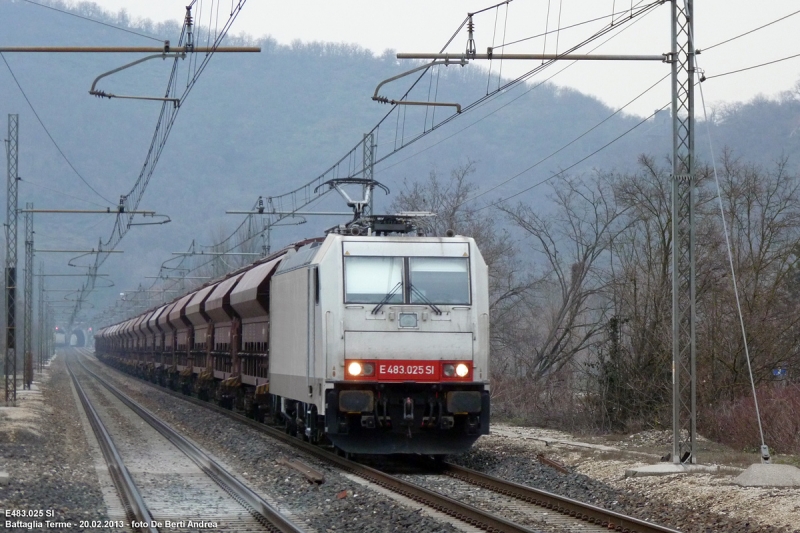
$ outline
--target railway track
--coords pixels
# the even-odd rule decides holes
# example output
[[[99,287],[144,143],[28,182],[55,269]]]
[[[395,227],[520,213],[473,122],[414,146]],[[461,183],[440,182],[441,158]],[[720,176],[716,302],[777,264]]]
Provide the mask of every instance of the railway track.
[[[460,499],[504,515],[513,516],[515,521],[534,527],[537,531],[578,532],[598,533],[612,531],[649,533],[675,531],[670,529],[584,503],[527,486],[518,484],[445,462],[427,464],[428,475],[403,475],[405,479],[448,494],[452,498]]]
[[[329,451],[286,435],[282,430],[262,424],[237,413],[200,400],[159,387],[161,391],[224,415],[299,449],[362,479],[459,520],[478,529],[488,531],[527,532],[536,530],[597,532],[619,531],[631,533],[676,533],[674,530],[530,487],[513,483],[449,463],[432,463],[426,466],[428,473],[457,480],[472,487],[471,493],[484,493],[472,498],[450,497],[411,481],[339,456]],[[502,505],[488,505],[494,510],[490,511],[465,503],[462,499],[478,502],[489,500],[504,500]],[[487,498],[486,493],[492,493],[496,496]]]
[[[78,361],[79,371],[93,380],[80,379],[71,362],[67,361],[67,367],[87,416],[95,433],[126,512],[126,522],[110,524],[116,530],[126,529],[151,533],[167,531],[173,532],[205,530],[243,532],[303,533],[300,529],[270,504],[169,426]]]

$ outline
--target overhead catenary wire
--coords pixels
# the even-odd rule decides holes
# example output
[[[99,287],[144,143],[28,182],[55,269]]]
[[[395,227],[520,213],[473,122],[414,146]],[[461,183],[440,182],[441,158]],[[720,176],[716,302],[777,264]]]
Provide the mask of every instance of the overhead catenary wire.
[[[578,27],[600,21],[605,19],[612,18],[612,26],[614,25],[613,18],[617,15],[622,15],[627,14],[632,10],[625,10],[623,11],[613,13],[609,15],[605,15],[563,27],[561,30],[573,29]],[[526,41],[544,37],[550,33],[554,33],[560,30],[555,30],[533,35],[497,46],[495,50],[521,43]],[[644,0],[640,0],[632,9],[634,9],[644,2]]]
[[[392,113],[396,113],[394,128],[395,132],[393,145],[389,152],[381,156],[376,157],[374,164],[378,165],[402,149],[412,144],[455,119],[459,115],[454,114],[444,119],[421,132],[406,139],[404,127],[405,123],[401,124],[400,105],[396,103],[378,122],[369,132],[379,137],[380,127],[391,117]],[[349,152],[336,163],[312,181],[290,192],[269,198],[277,202],[296,198],[299,193],[308,196],[308,190],[318,188],[325,178],[337,174],[342,162],[363,145],[363,140],[357,143]],[[498,87],[495,91],[472,102],[462,109],[462,113],[480,107],[487,101],[502,93],[506,90],[533,76],[542,69],[552,65],[554,61],[549,61]],[[632,24],[621,24],[614,27],[606,27],[565,52],[566,54],[608,34],[613,31],[623,31]],[[656,0],[637,9],[625,22],[640,18],[646,15],[661,4],[660,0]],[[440,53],[447,49],[459,33],[470,20],[466,17],[441,49]],[[404,101],[427,72],[427,68],[413,81],[399,100]],[[405,115],[407,106],[402,106]]]
[[[397,132],[395,138],[395,152],[407,146],[425,135],[419,135],[415,137],[410,141],[406,142],[404,137],[405,121],[401,126],[400,121],[399,111],[397,116],[396,133],[398,129],[401,140],[401,145],[397,147]],[[506,89],[524,80],[538,72],[539,68],[533,70],[502,86],[499,85],[497,91],[487,96],[492,97]],[[616,28],[608,28],[604,29],[571,49],[576,49],[606,34],[611,30]],[[654,2],[641,9],[635,14],[631,12],[630,21],[636,16],[648,13],[650,9],[660,4],[660,2]],[[342,162],[348,159],[348,155],[353,155],[351,152],[347,155],[327,171],[320,176],[317,180],[322,178],[332,171],[336,173]],[[459,27],[441,50],[444,51],[458,34],[467,22],[469,18],[465,18]],[[420,75],[411,85],[403,95],[403,100],[410,92],[423,77],[427,73],[427,69],[420,74]],[[379,126],[390,116],[393,111],[397,111],[397,106],[395,106],[389,111],[372,131],[379,132]],[[484,98],[478,101],[474,102],[469,106],[472,108],[481,106],[488,98]],[[455,117],[449,117],[437,125],[433,125],[430,131],[439,127],[453,119]],[[305,186],[284,196],[288,196],[295,197],[296,193],[314,183],[313,181]],[[393,154],[389,154],[375,162],[378,163]],[[359,147],[361,143],[359,143],[350,151],[353,152]],[[224,240],[226,241],[233,237],[236,232]],[[553,62],[548,62],[543,66],[549,66]],[[356,173],[354,164],[351,172]],[[257,234],[245,240],[249,240],[258,235]],[[240,225],[240,229],[247,220],[247,219]],[[625,31],[626,26],[619,31]],[[506,13],[506,25],[507,21],[508,12]],[[637,6],[642,3],[641,1]]]
[[[542,50],[542,54],[546,53],[546,49],[547,37],[550,33],[549,28],[550,12],[552,0],[548,0],[547,5],[547,10],[545,18],[545,29]],[[544,63],[544,59],[542,62]]]
[[[401,148],[405,146],[408,146],[409,143],[405,143],[403,140],[403,146],[401,146]],[[633,131],[631,130],[630,130],[628,131]],[[399,116],[398,119],[399,121]],[[638,4],[637,3],[637,5],[638,5]],[[612,116],[613,116],[613,115],[612,114]],[[645,118],[645,120],[646,120],[646,119]],[[640,124],[641,124],[641,123],[640,122]],[[399,124],[398,125],[399,127]],[[637,126],[638,126],[638,125],[637,124]],[[635,128],[635,127],[634,126],[634,128]],[[632,129],[633,129],[633,128],[632,127]],[[462,129],[462,131],[463,131],[463,130]],[[596,153],[596,152],[595,151],[595,153]]]
[[[497,25],[499,14],[499,7],[495,13],[495,22],[493,28],[492,41],[492,49],[496,48],[495,47],[495,41],[496,37]],[[488,96],[489,90],[492,71],[492,64],[490,61],[487,77],[486,93]]]
[[[654,85],[619,109],[611,115],[578,137],[574,139],[564,146],[537,162],[537,163],[497,185],[472,197],[468,198],[464,203],[472,201],[484,195],[517,178],[563,150],[598,127],[600,125],[608,120],[617,114],[630,104],[637,100],[647,92],[651,90],[656,85]],[[716,75],[704,77],[700,79],[702,80],[710,79],[766,66],[793,58],[800,57],[800,54],[796,54],[791,56],[777,60],[764,63]],[[477,123],[490,115],[488,115],[477,121],[447,137],[411,156],[381,169],[383,171],[409,159],[435,146]],[[716,46],[729,42],[739,37],[743,36],[787,18],[800,12],[800,10],[789,15],[785,16],[770,23],[740,35],[717,44]],[[533,185],[537,186],[547,182],[564,172],[563,171]],[[517,196],[523,192],[531,189],[529,188],[502,200],[504,201]],[[527,91],[510,102],[505,105],[508,105],[534,88],[532,88]],[[642,124],[639,123],[623,135],[623,136]],[[605,145],[602,149],[610,145],[621,137],[619,137],[610,143]],[[658,84],[665,79],[668,75],[657,82]],[[576,164],[572,164],[567,170],[574,167]],[[584,161],[586,158],[580,160],[577,164]],[[592,153],[589,157],[597,153],[597,151]],[[666,105],[660,109],[661,110],[665,109]],[[494,203],[490,205],[497,205]]]
[[[569,142],[525,169],[496,185],[465,200],[461,205],[470,202],[495,190],[523,175],[553,157],[581,139],[623,111],[629,106],[638,100],[670,76],[672,73],[668,73],[623,106],[619,108],[611,114]],[[612,144],[635,129],[655,115],[654,113],[638,123],[632,128],[628,130],[620,136],[616,138],[610,143],[603,146],[600,150],[604,149]],[[557,173],[546,180],[536,183],[536,187],[552,179],[558,175]],[[584,158],[559,173],[560,174],[573,167],[586,159]],[[528,190],[527,189],[506,198],[506,200],[514,197]],[[658,111],[665,109],[669,104],[665,104]],[[592,153],[589,157],[599,152],[599,150]]]
[[[160,42],[165,40],[148,35],[118,26],[104,22],[71,12],[59,9],[53,6],[39,3],[31,0],[23,0],[24,2],[61,13],[67,15],[105,26],[124,32]]]
[[[43,185],[39,183],[33,182],[26,178],[19,178],[19,182],[41,188],[57,194],[84,202],[93,205],[104,208],[108,208],[110,206],[107,204],[100,204],[87,199],[72,195],[68,193]]]
[[[492,206],[507,200],[525,192],[535,187],[545,183],[568,171],[584,161],[592,157],[646,122],[656,114],[654,113],[639,122],[631,128],[600,148],[570,166],[522,191],[518,192],[499,202],[487,205],[480,209]],[[631,104],[651,90],[669,76],[668,74],[650,87],[606,119],[603,122],[607,121],[615,115],[623,111],[627,106]],[[219,243],[207,247],[214,247],[227,242],[237,234],[247,221],[246,217],[233,233]],[[258,236],[262,232],[258,232],[253,235],[225,250],[225,252],[231,251],[237,247]],[[190,270],[189,272],[193,272],[212,262],[213,258]],[[570,144],[575,142],[602,124],[602,122],[574,140]],[[670,104],[664,104],[656,113],[666,108]],[[534,167],[530,167],[514,177],[516,177],[529,170]],[[534,166],[542,163],[540,161]],[[561,149],[565,149],[568,145]],[[471,201],[473,198],[466,201]],[[315,202],[320,200],[318,198]]]
[[[83,176],[72,163],[55,140],[46,126],[22,87],[13,70],[1,51],[0,56],[5,64],[14,81],[31,110],[48,137],[64,160],[73,171],[87,187],[99,197],[113,206],[113,202],[108,199],[95,189]]]
[[[502,87],[498,87],[498,92],[503,89],[509,87],[515,83],[523,80],[533,74],[537,70],[534,70],[512,82],[508,83]],[[259,236],[261,232],[258,232],[246,238],[242,243],[238,243],[227,249],[227,250],[231,250],[252,239]],[[331,171],[337,172],[337,170],[340,166],[341,162],[354,154],[349,153],[347,155],[324,174],[321,177],[325,175]],[[232,238],[244,225],[248,221],[245,219],[234,232],[221,242],[223,243],[226,242]],[[404,99],[413,88],[422,78],[426,74],[427,70],[420,75],[420,76],[404,94]],[[453,35],[448,42],[442,49],[443,51],[447,47],[467,21],[467,18],[465,20]],[[379,127],[382,122],[389,116],[394,109],[390,110],[373,130],[373,132],[379,133]],[[585,42],[577,46],[581,46],[599,37],[599,35],[596,35],[591,38],[587,39]],[[397,117],[398,123],[395,127],[398,128],[403,129],[404,125],[402,127],[399,123],[399,112]],[[294,197],[297,191],[301,189],[296,190],[284,196],[292,195],[290,196]],[[411,143],[405,143],[399,147],[395,147],[399,150]],[[209,261],[202,265],[198,266],[191,270],[193,271],[209,263]],[[473,103],[473,107],[476,107],[482,104],[482,102]],[[352,153],[360,144],[360,143],[353,148]],[[354,164],[352,172],[355,172],[355,166]],[[179,266],[183,264],[183,260],[180,261]],[[651,7],[655,6],[658,3],[655,3],[650,6]],[[319,197],[318,199],[313,200],[314,202],[319,201]],[[643,10],[642,12],[647,12]],[[437,127],[441,125],[440,123]],[[165,263],[169,261],[168,259]]]
[[[554,174],[530,186],[507,197],[483,206],[477,210],[480,210],[499,205],[507,201],[533,189],[555,178],[564,174],[573,168],[587,160],[607,148],[633,131],[640,126],[656,116],[657,113],[667,108],[671,104],[666,104],[658,109],[652,114],[644,118],[632,127],[627,130],[599,148],[569,166]],[[528,168],[520,173],[520,175],[528,170]]]
[[[161,109],[146,157],[136,181],[128,194],[123,196],[128,211],[135,211],[139,204],[154,172],[181,106],[174,106],[168,102],[164,102]],[[210,46],[212,51],[205,54],[199,65],[195,64],[193,74],[177,100],[183,102],[188,96],[196,82],[214,55],[213,49],[219,46],[233,23],[243,8],[246,0],[232,0],[229,18],[221,28],[215,26],[215,38]],[[97,253],[93,267],[89,268],[87,280],[82,289],[70,319],[70,323],[74,322],[82,304],[94,288],[94,276],[108,257],[107,253]],[[122,212],[117,217],[110,236],[102,245],[102,250],[113,250],[126,234],[130,227],[134,215]],[[178,94],[177,78],[180,58],[175,57],[167,85],[166,96]],[[177,46],[183,45],[187,37],[188,20],[184,19]],[[187,8],[188,10],[196,4],[198,0],[192,0]],[[208,32],[210,35],[212,22],[209,18]]]
[[[300,191],[319,181],[331,172],[335,172],[345,160],[348,162],[348,172],[352,174],[357,173],[355,169],[355,163],[351,161],[353,159],[356,148],[361,144],[359,143],[335,164],[319,177],[315,180],[292,192],[281,196],[294,197]],[[398,110],[396,118],[395,131],[396,129],[395,146],[395,152],[410,144],[401,140],[401,145],[397,147],[397,136],[403,139],[404,133],[405,121],[401,124],[400,114]],[[542,68],[550,65],[554,62],[550,61],[545,64],[510,82],[502,86],[498,86],[498,90],[487,96],[491,97],[503,90],[525,79]],[[619,25],[613,28],[609,27],[604,29],[599,33],[587,39],[582,43],[571,48],[570,50],[576,49],[606,34],[610,31],[619,29],[619,33],[626,30],[628,26]],[[458,28],[442,48],[442,52],[447,48],[470,18],[467,17]],[[658,6],[658,1],[647,5],[638,12],[637,15],[645,15],[649,13],[652,8]],[[405,93],[403,97],[404,99],[413,88],[422,78],[428,72],[427,68],[412,84],[410,88]],[[234,232],[222,241],[223,244],[234,237],[247,221],[246,218]],[[393,108],[393,110],[386,114],[372,131],[375,132],[384,121],[390,116],[391,112],[397,110]],[[467,106],[470,108],[479,106],[489,98],[485,97]],[[391,155],[391,153],[376,161],[376,164]],[[450,117],[442,122],[448,122],[454,117]],[[431,127],[434,129],[443,125],[439,124]],[[619,34],[618,33],[608,38],[610,39]],[[312,201],[318,201],[318,198]]]
[[[504,22],[503,44],[505,44],[507,28],[508,14],[509,7],[506,4],[506,10]],[[500,62],[500,66],[498,74],[498,88],[502,79],[503,59],[501,58]]]
[[[530,167],[523,171],[497,185],[470,198],[465,201],[465,203],[476,199],[492,191],[514,179],[515,179],[558,153],[562,151],[567,147],[586,135],[593,130],[598,126],[620,112],[623,109],[642,96],[645,93],[642,93],[633,100],[627,104],[586,132],[559,149],[544,158],[531,167]],[[705,80],[745,71],[770,65],[779,62],[798,57],[800,57],[800,54],[797,54],[781,59],[773,61],[767,62],[757,65],[720,74],[706,77],[700,80]],[[428,150],[433,147],[463,131],[462,129],[429,147],[427,147],[419,152],[409,157],[397,162],[392,165],[383,168],[382,171],[392,167],[413,157],[423,152]],[[537,86],[535,86],[530,89],[510,102],[505,105],[507,105],[511,103],[519,98]],[[486,116],[464,128],[465,130],[480,121],[487,117]],[[552,176],[546,180],[537,184],[537,185],[545,182],[551,179],[556,176]],[[800,12],[800,11],[779,19],[778,21]],[[717,44],[722,44],[726,42],[729,42],[734,39],[730,39]],[[768,26],[773,23],[771,23],[756,29],[759,29]],[[741,35],[746,35],[756,30],[752,30],[746,33]],[[650,87],[646,92],[652,89],[654,87]],[[659,81],[663,81],[666,77]],[[663,107],[660,109],[664,109]]]
[[[159,270],[167,268],[170,270],[180,269],[187,257],[188,256],[181,256],[168,259],[163,262]],[[264,229],[252,233],[254,234],[247,236],[239,242],[233,244],[227,248],[223,248],[222,253],[228,253],[258,237],[263,235]],[[229,236],[218,243],[210,245],[200,245],[201,247],[210,248],[214,248],[226,243],[238,234],[251,215],[248,215]],[[211,264],[215,260],[213,257],[192,268],[187,270],[187,275]],[[180,259],[178,265],[174,267],[165,267],[165,265],[171,261],[175,261],[176,259]],[[179,283],[179,278],[175,278],[178,279],[166,287],[167,290],[171,289]],[[322,195],[310,204],[310,207],[322,200]],[[151,290],[158,282],[158,278],[150,284]],[[191,244],[189,249],[192,249]]]
[[[778,59],[730,71],[724,73],[705,76],[700,80],[703,81],[739,73],[771,65],[792,59],[800,57],[800,53]]]
[[[733,41],[775,24],[779,22],[787,19],[795,15],[800,14],[800,9],[789,14],[774,20],[768,23],[743,33],[735,36],[696,51],[697,54],[710,50],[719,46]]]
[[[480,106],[488,100],[540,72],[544,68],[551,66],[557,60],[553,59],[548,61],[504,84],[488,95],[481,97],[469,104],[462,106],[461,114],[454,114],[444,119],[430,129],[410,138],[392,151],[380,157],[376,158],[375,163],[377,165],[392,156],[400,150],[412,144],[467,112]],[[622,25],[604,28],[585,40],[571,47],[559,56],[564,56],[617,29],[627,27]],[[636,14],[631,16],[626,22],[647,14],[662,4],[658,0],[642,7]],[[376,130],[380,125],[391,113],[391,111],[372,130]],[[407,96],[411,89],[404,94],[403,99]]]
[[[563,6],[563,0],[560,0],[559,4],[558,23],[557,22],[556,45],[555,50],[558,54],[558,49],[560,37],[561,29],[561,21]]]
[[[455,132],[407,157],[385,166],[375,173],[383,172],[415,157],[437,146],[479,123],[515,102],[526,95],[550,81],[563,72],[577,64],[578,60],[574,60],[559,70],[535,84],[531,85],[528,89],[512,99],[473,122]],[[590,53],[600,48],[616,37],[636,24],[654,11],[649,11],[632,23],[622,28],[619,33],[612,35],[602,42],[589,50]],[[483,103],[479,107],[488,104],[488,101]]]

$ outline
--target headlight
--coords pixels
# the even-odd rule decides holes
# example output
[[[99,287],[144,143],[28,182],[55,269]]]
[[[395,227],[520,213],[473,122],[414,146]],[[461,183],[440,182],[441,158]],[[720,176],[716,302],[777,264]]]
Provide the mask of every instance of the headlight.
[[[362,365],[358,362],[354,362],[349,363],[348,369],[348,373],[353,376],[357,376],[361,375],[362,369]]]
[[[467,376],[469,372],[469,369],[467,365],[463,363],[459,363],[456,367],[455,371],[458,376],[458,377],[462,377],[462,378]]]
[[[445,377],[454,377],[455,375],[456,370],[454,365],[452,364],[444,364],[443,367],[443,373]]]
[[[355,377],[370,376],[374,375],[375,371],[375,366],[372,362],[367,362],[351,361],[347,367],[347,373],[351,376]]]

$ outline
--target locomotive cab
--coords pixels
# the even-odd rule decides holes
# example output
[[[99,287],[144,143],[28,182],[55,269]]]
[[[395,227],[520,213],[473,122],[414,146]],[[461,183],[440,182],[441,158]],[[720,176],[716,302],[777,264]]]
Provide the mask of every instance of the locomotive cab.
[[[467,450],[480,435],[489,432],[489,367],[488,275],[486,265],[472,238],[461,237],[373,237],[330,234],[323,241],[307,244],[282,262],[271,281],[270,364],[270,392],[281,397],[279,410],[309,437],[325,434],[336,447],[351,453],[408,453],[445,454]]]

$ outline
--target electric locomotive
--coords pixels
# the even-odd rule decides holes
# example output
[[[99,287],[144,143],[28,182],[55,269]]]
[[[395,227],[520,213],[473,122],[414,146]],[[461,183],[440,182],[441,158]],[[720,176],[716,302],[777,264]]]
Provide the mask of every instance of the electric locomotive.
[[[376,223],[362,230],[345,227],[335,228],[325,237],[298,243],[158,308],[96,332],[97,356],[172,387],[242,409],[258,419],[267,416],[285,425],[287,431],[314,442],[328,441],[345,452],[370,454],[411,453],[438,455],[466,451],[480,435],[489,433],[489,315],[487,266],[472,238],[452,235],[440,237],[386,235],[386,227],[400,228],[402,225]]]

